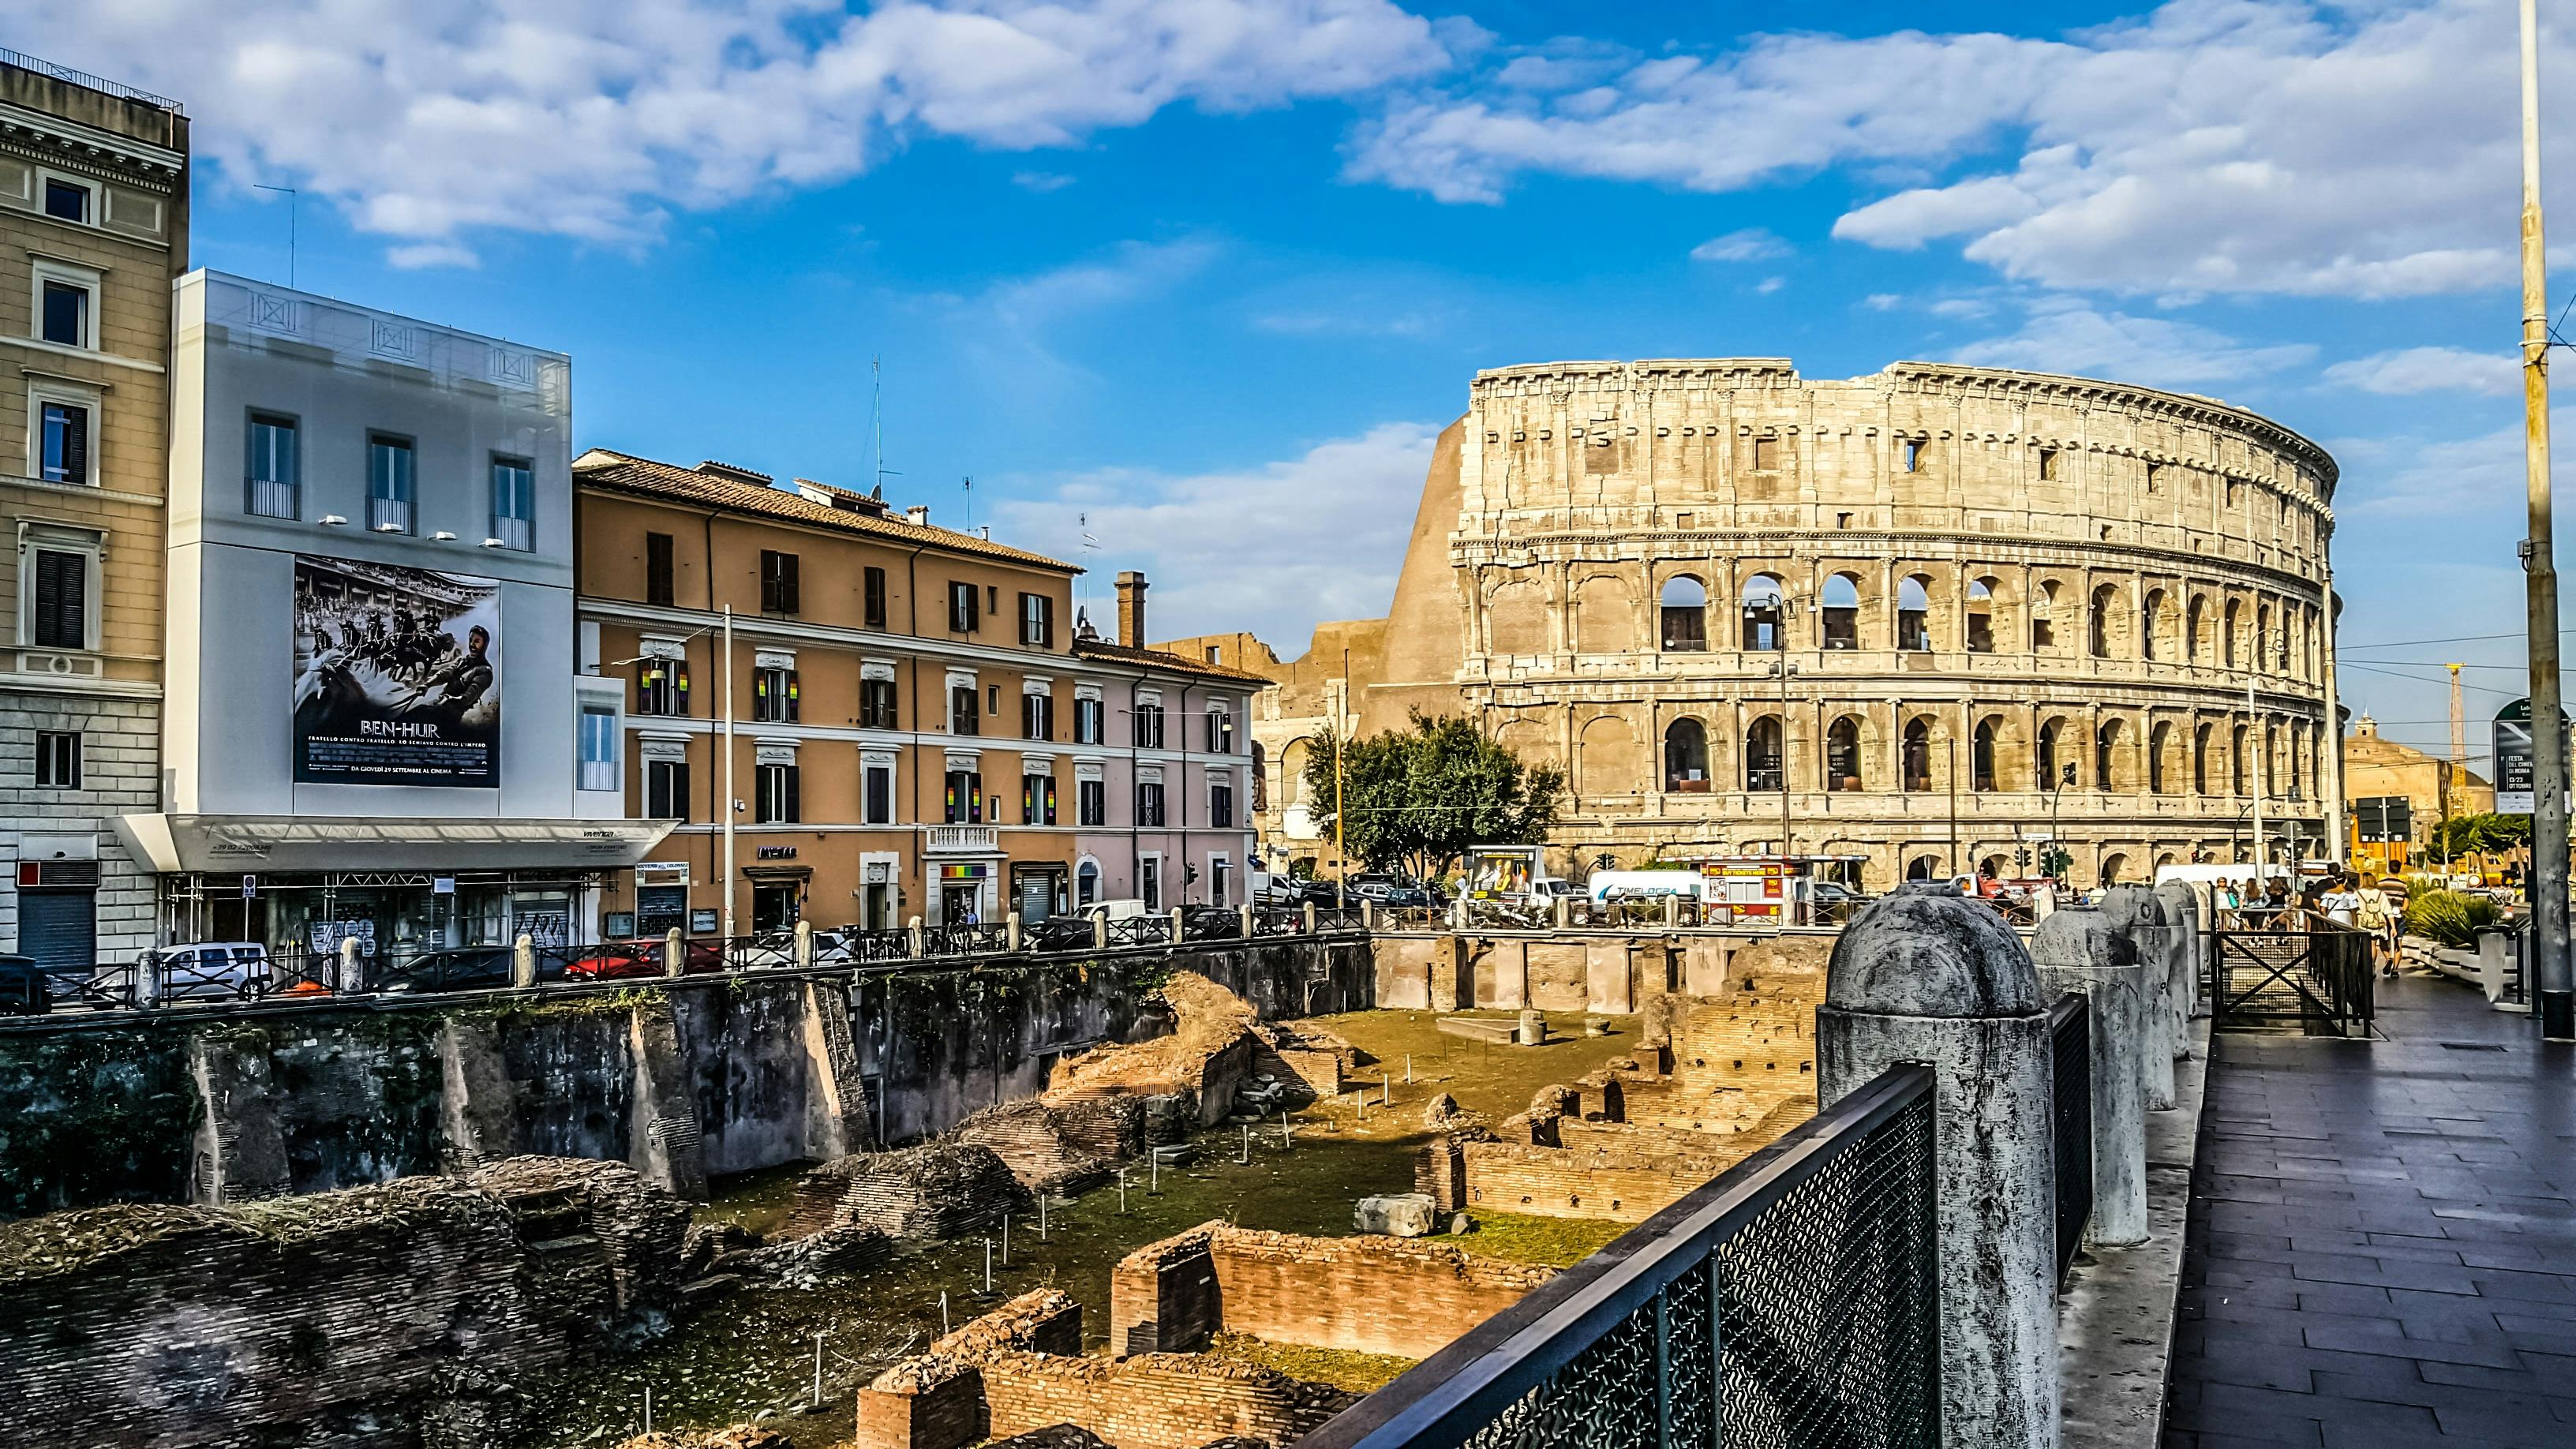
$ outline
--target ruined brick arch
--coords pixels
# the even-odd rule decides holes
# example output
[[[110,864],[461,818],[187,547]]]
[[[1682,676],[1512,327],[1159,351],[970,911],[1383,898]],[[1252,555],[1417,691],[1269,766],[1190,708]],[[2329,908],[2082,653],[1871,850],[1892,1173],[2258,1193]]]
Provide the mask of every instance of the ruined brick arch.
[[[1549,652],[1546,602],[1543,589],[1535,580],[1508,578],[1489,593],[1486,605],[1487,649],[1499,655],[1528,656]]]
[[[2094,585],[2089,592],[2085,628],[2086,649],[2091,658],[2108,660],[2132,658],[2130,647],[2130,620],[2121,602],[2122,586],[2116,582],[2102,582]]]
[[[2062,657],[2080,646],[2081,618],[2075,616],[2076,605],[2070,602],[2076,595],[2061,579],[2040,579],[2034,586],[2036,593],[2029,606],[2029,636],[2026,647],[2033,655],[2041,657]]]
[[[1965,590],[1964,613],[1967,636],[1961,644],[1967,652],[1984,653],[2004,652],[2027,653],[2028,647],[2016,625],[2016,614],[2008,581],[1999,575],[1985,574],[1969,577]]]
[[[2117,715],[2104,715],[2095,728],[2090,783],[2096,791],[2117,794],[2137,793],[2139,781],[2135,762],[2136,734],[2134,727]]]
[[[2182,654],[2172,627],[2172,612],[2169,605],[2170,594],[2161,587],[2150,587],[2141,597],[2139,643],[2141,659],[2153,662],[2172,662]]]
[[[1280,802],[1283,808],[1305,804],[1307,796],[1305,774],[1316,744],[1312,737],[1298,736],[1282,746],[1279,752]]]
[[[2212,756],[2215,739],[2215,724],[2204,719],[2192,727],[2190,754],[2190,779],[2192,793],[2199,795],[2210,795],[2219,777]]]
[[[2178,793],[2185,778],[2179,735],[2170,720],[2156,720],[2149,726],[2146,753],[2147,776],[2146,787],[2150,794]]]
[[[1595,573],[1581,577],[1574,586],[1574,647],[1577,652],[1593,654],[1618,654],[1635,650],[1638,644],[1637,609],[1633,590],[1627,579],[1615,574]]]
[[[1828,650],[1851,650],[1861,647],[1864,593],[1860,576],[1848,569],[1828,573],[1820,586],[1818,647]]]
[[[1905,717],[1898,730],[1897,778],[1900,789],[1909,792],[1925,792],[1935,788],[1939,739],[1939,720],[1931,713],[1911,713]]]
[[[2020,719],[2013,713],[1997,711],[1981,714],[1971,730],[1967,779],[1961,783],[1978,793],[2024,789],[2022,782],[2035,778],[2035,767]]]
[[[1553,764],[1557,753],[1556,744],[1546,721],[1528,717],[1506,719],[1494,729],[1493,736],[1496,742],[1511,751],[1526,765]]]
[[[1630,721],[1618,715],[1602,715],[1585,722],[1577,736],[1577,755],[1573,766],[1577,795],[1590,801],[1643,793],[1644,767]]]
[[[2135,877],[2130,873],[2129,856],[2125,851],[2113,850],[2104,853],[2097,871],[2097,884],[2106,887],[2123,883],[2137,883]]]

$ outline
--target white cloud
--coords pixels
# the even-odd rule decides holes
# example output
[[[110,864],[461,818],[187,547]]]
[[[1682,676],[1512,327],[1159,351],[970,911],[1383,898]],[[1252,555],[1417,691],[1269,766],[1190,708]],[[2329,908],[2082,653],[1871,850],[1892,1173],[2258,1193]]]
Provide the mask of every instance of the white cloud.
[[[2190,388],[2260,377],[2310,361],[2316,349],[2305,344],[2249,346],[2202,326],[2173,320],[2102,311],[2071,297],[2046,297],[2030,303],[2021,328],[2012,333],[1972,342],[1950,352],[1951,360],[1973,364],[2075,374],[2171,388]]]
[[[1428,423],[1387,423],[1354,437],[1319,444],[1297,457],[1244,469],[1180,475],[1130,469],[1102,470],[1059,479],[1014,480],[1014,498],[999,505],[996,532],[1027,546],[1085,563],[1097,574],[1142,567],[1152,582],[1151,632],[1158,640],[1237,628],[1253,630],[1288,658],[1302,651],[1318,621],[1379,616],[1388,608],[1439,427]],[[1085,530],[1102,541],[1101,553],[1087,556],[1080,544]],[[1114,630],[1114,620],[1094,611],[1094,624]],[[1096,577],[1085,588],[1106,592]]]
[[[947,300],[956,315],[959,343],[980,359],[980,365],[1011,378],[1016,386],[1034,388],[1056,385],[1089,374],[1054,351],[1053,335],[1067,324],[1105,310],[1165,294],[1203,273],[1224,251],[1220,241],[1195,235],[1166,242],[1128,241],[1096,256],[1024,276],[1000,280],[972,298]]]
[[[1733,263],[1767,260],[1789,255],[1792,249],[1784,240],[1764,228],[1747,228],[1713,238],[1694,247],[1689,254],[1694,261]]]
[[[2304,0],[2172,0],[2144,18],[2048,40],[1994,34],[1762,35],[1724,53],[1639,56],[1606,82],[1568,93],[1454,86],[1419,90],[1359,132],[1351,173],[1455,201],[1497,201],[1517,174],[1543,171],[1730,192],[1835,166],[1956,172],[1856,207],[1836,224],[1838,238],[1891,249],[1956,238],[1967,256],[2028,284],[2161,295],[2275,293],[2376,298],[2461,291],[2510,278],[2516,169],[2515,28],[2504,0],[2381,0],[2336,6]],[[2549,37],[2544,72],[2576,68],[2576,45]],[[2558,108],[2553,155],[2576,143],[2576,125]]]
[[[1754,286],[1753,291],[1759,295],[1771,295],[1786,286],[1786,277],[1776,275],[1765,278]]]
[[[1361,94],[1448,64],[1445,41],[1472,37],[1376,0],[892,0],[853,16],[836,0],[464,0],[403,4],[308,0],[38,0],[31,13],[13,13],[11,43],[180,98],[192,111],[195,145],[234,182],[288,179],[341,205],[359,229],[395,240],[413,261],[454,261],[478,228],[526,230],[627,247],[653,238],[671,210],[704,210],[773,188],[826,185],[853,175],[915,136],[946,136],[1007,150],[1068,145],[1101,128],[1132,126],[1177,103],[1234,112],[1315,96]]]
[[[1024,189],[1042,194],[1062,189],[1073,184],[1076,178],[1068,174],[1028,170],[1014,172],[1013,182]]]
[[[473,267],[479,264],[477,254],[470,248],[454,242],[439,241],[402,245],[389,248],[386,255],[390,266],[406,269],[419,269],[435,267]]]
[[[2503,532],[2480,528],[2479,543],[2509,560],[2522,519],[2525,494],[2524,428],[2518,420],[2477,435],[2445,438],[2410,435],[2334,439],[2327,446],[2337,457],[2344,476],[2336,498],[2337,513],[2346,518],[2364,515],[2418,516],[2457,522],[2489,509],[2510,516],[2513,524]],[[2552,408],[2553,469],[2557,477],[2568,478],[2576,467],[2576,407]]]
[[[2519,363],[2512,354],[2475,352],[2452,347],[2424,346],[2383,352],[2326,367],[2322,375],[2324,382],[2377,394],[2402,395],[2451,390],[2493,395],[2509,394],[2518,391]]]

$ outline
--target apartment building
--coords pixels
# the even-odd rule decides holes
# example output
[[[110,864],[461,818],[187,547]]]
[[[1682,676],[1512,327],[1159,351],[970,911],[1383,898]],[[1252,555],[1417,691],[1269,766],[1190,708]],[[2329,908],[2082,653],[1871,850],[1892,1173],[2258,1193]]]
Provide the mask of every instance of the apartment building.
[[[605,880],[646,855],[664,827],[627,818],[613,764],[624,691],[574,670],[570,359],[564,354],[235,276],[199,270],[176,286],[167,552],[130,565],[169,584],[165,802],[118,818],[126,846],[158,872],[162,935],[169,940],[260,939],[279,951],[331,952],[355,937],[366,955],[507,944],[525,933],[545,947],[586,944]]]
[[[83,966],[152,944],[153,880],[110,829],[117,815],[157,806],[171,281],[187,268],[189,125],[177,102],[0,50],[0,269],[0,464],[0,526],[15,545],[0,554],[0,585],[14,600],[14,645],[0,654],[0,849],[13,859],[12,880],[0,890],[0,946],[57,966]]]
[[[610,902],[601,926],[608,935],[754,933],[809,922],[875,928],[1043,917],[1135,888],[1141,861],[1164,906],[1210,895],[1198,861],[1223,861],[1228,890],[1251,839],[1240,810],[1212,786],[1207,742],[1243,744],[1239,730],[1198,735],[1158,711],[1201,710],[1239,719],[1253,679],[1224,679],[1177,659],[1084,637],[1071,600],[1076,566],[931,523],[924,508],[896,512],[875,495],[708,461],[689,468],[595,448],[574,461],[581,670],[625,689],[625,736],[618,766],[630,816],[677,822],[665,843]]]

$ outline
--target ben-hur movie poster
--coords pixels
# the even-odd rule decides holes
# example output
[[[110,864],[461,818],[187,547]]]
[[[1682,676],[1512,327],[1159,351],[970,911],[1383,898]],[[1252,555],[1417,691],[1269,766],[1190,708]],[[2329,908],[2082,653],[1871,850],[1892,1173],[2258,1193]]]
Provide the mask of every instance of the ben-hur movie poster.
[[[498,788],[501,649],[498,586],[494,579],[338,559],[297,556],[294,589],[294,779],[299,782]]]

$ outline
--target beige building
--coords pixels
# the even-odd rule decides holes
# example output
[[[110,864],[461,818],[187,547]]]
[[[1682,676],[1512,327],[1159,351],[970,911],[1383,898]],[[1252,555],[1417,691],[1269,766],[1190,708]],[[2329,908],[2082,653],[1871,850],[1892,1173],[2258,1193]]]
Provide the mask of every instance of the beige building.
[[[2365,714],[2354,721],[2352,732],[2341,740],[2346,799],[2353,802],[2392,799],[2406,800],[2410,819],[2404,841],[2356,841],[2353,856],[2379,870],[2398,870],[2429,852],[2438,854],[2437,840],[2443,818],[2494,812],[2496,792],[2492,783],[2464,765],[2457,766],[2417,748],[2381,735],[2376,720]]]
[[[1184,641],[1272,676],[1255,717],[1266,773],[1261,822],[1274,859],[1324,856],[1299,767],[1321,729],[1337,720],[1368,732],[1399,725],[1409,707],[1467,712],[1526,757],[1563,763],[1574,791],[1556,841],[1563,870],[1598,859],[1772,852],[1845,857],[1839,871],[1870,889],[1957,869],[2028,875],[2052,838],[2070,850],[2077,884],[2148,878],[2157,864],[2247,855],[2257,794],[2270,832],[2336,841],[2342,791],[2332,738],[2331,458],[2314,443],[2257,415],[2207,398],[2064,376],[1910,362],[1853,380],[1807,381],[1780,359],[1558,363],[1483,371],[1473,381],[1467,414],[1440,437],[1389,619],[1328,624],[1293,662],[1240,635]]]
[[[0,839],[17,864],[10,887],[0,891],[0,945],[54,965],[85,966],[154,944],[154,879],[122,846],[110,823],[124,813],[158,809],[171,284],[186,268],[189,124],[175,102],[22,57],[0,65],[0,347],[0,526],[14,545],[0,554],[0,584],[14,600],[14,647],[0,651]]]

